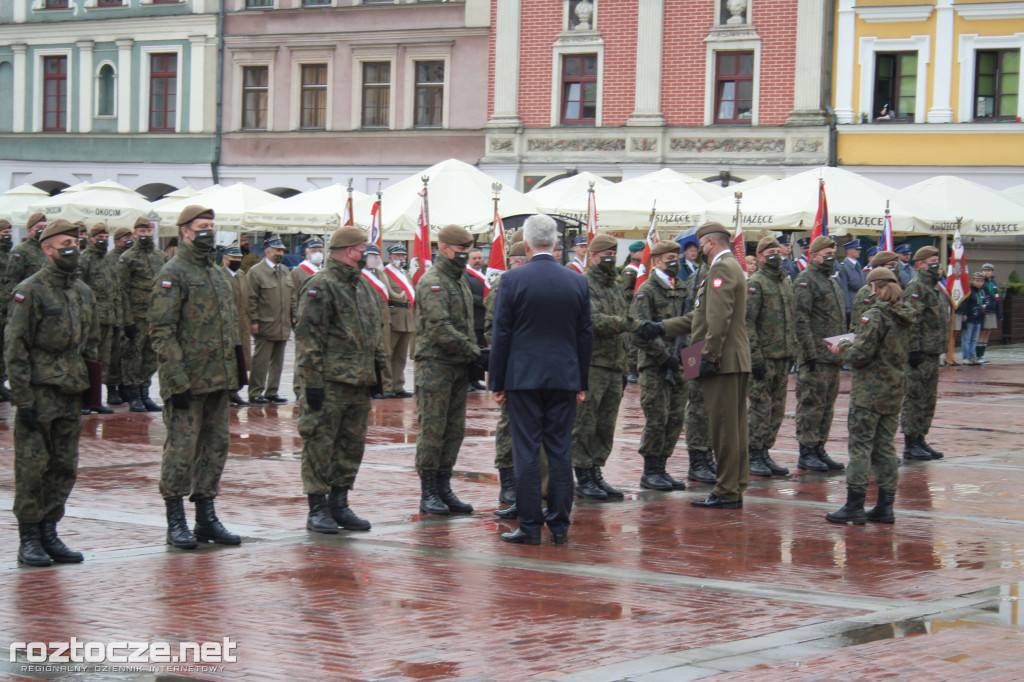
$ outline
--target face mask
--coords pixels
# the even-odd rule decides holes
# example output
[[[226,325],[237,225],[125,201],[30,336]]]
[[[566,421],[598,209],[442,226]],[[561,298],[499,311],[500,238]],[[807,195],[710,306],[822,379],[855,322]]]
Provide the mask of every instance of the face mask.
[[[395,267],[399,269],[403,269],[405,265],[405,261],[403,260],[396,259],[392,258],[391,260],[391,264],[395,266]]]
[[[12,236],[9,234],[0,236],[0,245],[4,246],[8,246],[12,245]]]
[[[86,249],[88,246],[89,242],[87,238],[80,238],[79,241],[79,247],[80,251]]]
[[[781,266],[782,256],[778,254],[774,254],[766,257],[766,263],[767,267],[773,270],[778,270]]]
[[[57,268],[63,272],[69,273],[74,272],[78,268],[80,252],[76,245],[62,249],[58,249],[56,258],[54,262]]]
[[[834,272],[835,264],[835,256],[828,256],[824,257],[822,262],[818,264],[818,268],[823,272],[830,273]]]
[[[940,271],[940,267],[939,263],[932,263],[927,266],[928,272],[935,275],[938,275]]]
[[[465,269],[466,265],[467,265],[469,256],[468,252],[455,252],[455,253],[451,260],[458,268]]]
[[[615,259],[614,255],[609,257],[603,257],[600,262],[598,266],[599,270],[608,274],[615,275]]]
[[[108,248],[108,239],[98,239],[95,243],[95,247],[101,252],[106,252]]]
[[[677,259],[676,261],[666,262],[663,267],[663,272],[670,277],[675,278],[678,274],[680,270],[680,265]]]
[[[131,247],[133,244],[133,240],[129,239],[124,242],[123,248],[127,249]]]
[[[194,236],[192,244],[193,248],[200,253],[211,253],[215,248],[215,232],[211,229],[203,229],[205,230],[193,231]]]
[[[366,257],[362,254],[356,264],[356,267],[360,270],[365,269],[367,264]]]
[[[249,247],[246,245],[244,245],[240,247],[240,249],[243,255],[247,255],[249,252]]]
[[[310,255],[309,259],[312,264],[319,266],[323,263],[324,258],[324,254],[321,252],[315,252]]]
[[[277,254],[273,256],[272,261],[276,264],[281,264],[283,261],[283,254]]]
[[[153,244],[153,238],[150,236],[140,236],[138,239],[138,244],[140,248],[145,249],[150,248]]]
[[[241,260],[236,260],[232,261],[227,262],[228,269],[234,272],[239,271],[241,264]]]

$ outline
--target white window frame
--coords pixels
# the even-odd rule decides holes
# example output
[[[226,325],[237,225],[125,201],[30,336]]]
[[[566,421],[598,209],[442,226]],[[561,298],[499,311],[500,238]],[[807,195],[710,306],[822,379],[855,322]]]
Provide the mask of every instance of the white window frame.
[[[551,110],[551,127],[586,128],[590,126],[572,126],[563,124],[561,120],[563,84],[562,80],[563,66],[563,57],[568,55],[591,54],[596,54],[598,62],[597,69],[597,99],[594,128],[602,128],[603,106],[603,75],[605,62],[604,55],[604,42],[575,45],[557,45],[553,48],[552,71]]]
[[[140,61],[139,67],[140,81],[139,86],[138,131],[150,133],[150,115],[149,102],[150,98],[151,54],[176,54],[177,82],[175,120],[174,133],[182,133],[183,93],[190,84],[185,83],[184,74],[184,51],[182,45],[147,45],[140,47]]]
[[[715,125],[716,83],[715,72],[718,52],[741,52],[752,51],[754,59],[753,70],[753,85],[750,127],[759,125],[759,100],[760,82],[761,44],[760,40],[735,40],[715,41],[707,44],[706,50],[704,126]],[[722,125],[736,125],[734,124],[718,124]]]
[[[119,75],[116,63],[109,59],[105,59],[96,66],[93,76],[94,87],[93,108],[93,117],[98,119],[105,120],[111,119],[116,121],[118,114],[118,81]],[[104,66],[110,66],[113,70],[114,75],[113,84],[113,113],[100,115],[99,111],[100,79],[100,73]]]
[[[338,7],[337,0],[330,0],[329,3],[312,6],[308,6],[305,4],[305,0],[295,0],[298,4],[297,9],[308,10],[325,9],[329,8],[333,8]]]
[[[451,43],[441,46],[407,47],[405,51],[404,68],[404,128],[415,129],[415,118],[416,62],[429,61],[444,61],[443,103],[441,130],[450,128]],[[422,128],[427,131],[436,128]]]
[[[262,132],[262,129],[247,129],[243,127],[244,115],[244,67],[264,66],[268,68],[267,109],[267,124],[265,131],[274,131],[274,115],[273,96],[275,83],[274,78],[275,73],[274,66],[275,61],[272,56],[265,57],[253,56],[240,56],[236,54],[233,58],[234,64],[234,77],[233,92],[234,100],[237,104],[237,111],[234,117],[236,131],[257,132]],[[301,70],[298,71],[301,79]]]
[[[398,128],[396,119],[397,113],[397,46],[388,46],[360,47],[353,48],[352,70],[351,123],[350,127],[354,130],[362,130],[363,62],[390,62],[390,75],[388,125],[386,129],[393,130]],[[383,128],[374,128],[366,130],[380,130]],[[445,80],[448,81],[448,73]]]
[[[65,57],[67,66],[66,79],[66,89],[67,107],[65,132],[70,134],[72,121],[76,119],[79,105],[77,99],[73,98],[72,93],[75,85],[72,52],[71,48],[48,48],[34,51],[34,78],[37,85],[33,90],[32,132],[43,132],[44,126],[43,116],[44,76],[44,61],[46,57]]]
[[[976,61],[976,51],[983,50],[1018,49],[1024,58],[1024,32],[1008,36],[980,36],[976,34],[960,34],[958,52],[960,64],[958,122],[973,122]],[[1018,106],[1017,117],[1024,120],[1024,93],[1018,96]],[[1024,84],[1019,82],[1018,89]],[[1018,76],[1023,82],[1024,77]]]
[[[927,99],[928,73],[931,51],[931,37],[927,35],[918,35],[905,39],[881,39],[874,37],[861,37],[858,51],[858,61],[861,71],[858,111],[858,115],[866,113],[870,122],[879,114],[872,109],[877,57],[877,52],[916,52],[918,60],[914,123],[925,123],[928,105]]]
[[[290,123],[290,130],[310,132],[316,132],[321,129],[302,129],[301,121],[302,66],[311,65],[326,64],[327,68],[325,124],[324,131],[333,130],[334,70],[334,48],[295,48],[291,50],[291,69],[290,90],[291,100]],[[268,125],[270,123],[268,114]]]

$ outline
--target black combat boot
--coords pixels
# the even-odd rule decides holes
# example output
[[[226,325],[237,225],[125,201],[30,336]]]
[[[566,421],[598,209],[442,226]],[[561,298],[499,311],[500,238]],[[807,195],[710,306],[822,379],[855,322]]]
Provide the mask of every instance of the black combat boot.
[[[349,507],[348,498],[349,487],[332,486],[328,499],[330,514],[337,525],[346,530],[367,531],[372,527],[370,522],[357,516]]]
[[[41,532],[39,523],[19,523],[20,544],[18,554],[18,561],[29,566],[50,566],[52,562],[51,558],[44,550],[41,544]]]
[[[677,479],[667,472],[667,463],[670,457],[661,458],[661,472],[666,481],[667,481],[672,485],[672,489],[677,491],[686,490],[686,485],[685,481]]]
[[[753,476],[772,477],[772,472],[764,460],[764,454],[766,450],[751,448],[748,453],[749,461],[749,474]]]
[[[799,455],[797,467],[799,469],[822,472],[828,471],[829,467],[826,463],[820,460],[815,446],[806,446],[799,443]]]
[[[137,387],[125,387],[126,396],[128,401],[130,412],[137,413],[147,412],[147,409],[141,399],[141,389]]]
[[[454,493],[451,488],[450,484],[452,472],[445,472],[439,471],[436,476],[437,486],[437,495],[452,513],[466,514],[470,514],[474,511],[472,505],[461,501]]]
[[[828,469],[833,470],[842,470],[845,468],[844,464],[832,459],[825,449],[824,442],[819,442],[816,447],[816,452],[820,461],[821,461],[827,465]]]
[[[197,537],[189,530],[185,517],[183,497],[165,498],[166,513],[168,526],[167,539],[167,544],[183,549],[195,549],[198,544]]]
[[[600,500],[607,500],[608,496],[606,492],[597,485],[592,476],[591,468],[587,467],[575,467],[574,470],[576,476],[577,484],[575,487],[575,495],[582,498]]]
[[[446,516],[450,514],[449,508],[441,498],[438,493],[436,472],[427,472],[420,474],[421,484],[421,498],[419,506],[421,512],[434,515],[442,515]]]
[[[514,471],[514,467],[505,467],[498,470],[500,487],[499,496],[499,503],[508,505],[516,503],[516,484]]]
[[[858,490],[851,487],[847,487],[847,500],[844,506],[834,512],[826,514],[826,519],[831,522],[836,523],[852,523],[856,525],[862,525],[866,523],[866,515],[864,509],[864,505],[866,493],[862,490]]]
[[[630,366],[627,377],[627,384],[637,384],[639,380],[638,371],[636,366]]]
[[[688,476],[689,480],[705,483],[716,483],[717,477],[710,466],[711,458],[710,452],[692,449],[688,450],[689,456],[689,461]]]
[[[306,527],[310,531],[327,534],[337,534],[339,528],[338,524],[334,521],[328,509],[327,497],[323,494],[307,494],[309,508],[309,512],[307,516]]]
[[[91,411],[94,414],[113,414],[114,410],[101,404],[96,405],[88,405],[83,409]]]
[[[673,490],[671,482],[667,480],[664,474],[663,460],[658,457],[648,457],[644,456],[644,468],[640,483],[641,488],[662,491],[669,491]]]
[[[601,490],[603,490],[609,499],[624,499],[624,494],[622,491],[611,486],[603,477],[600,466],[596,465],[591,468],[591,478]]]
[[[196,539],[201,541],[227,545],[241,545],[241,540],[240,536],[230,533],[217,518],[215,511],[213,498],[195,499],[196,513],[196,522],[194,528]]]
[[[125,402],[119,390],[117,385],[107,385],[107,392],[108,396],[107,401],[107,405],[121,405]]]
[[[903,455],[903,460],[914,461],[923,461],[933,459],[932,454],[925,449],[921,444],[923,439],[919,437],[905,434],[905,447]]]
[[[145,386],[138,389],[140,393],[140,399],[146,411],[151,412],[162,412],[162,407],[154,402],[149,395],[149,386]]]
[[[918,439],[918,445],[930,454],[932,458],[937,460],[944,458],[944,453],[936,450],[931,447],[925,440],[923,436]]]
[[[81,552],[74,551],[67,547],[58,536],[56,528],[56,522],[45,520],[39,523],[42,548],[53,561],[60,563],[80,563],[85,559]]]
[[[776,463],[771,457],[768,449],[764,448],[762,451],[762,460],[774,476],[784,476],[789,474],[789,469]]]
[[[890,524],[894,523],[894,518],[893,507],[896,491],[887,489],[879,488],[878,493],[878,498],[875,507],[867,511],[865,515],[867,520],[882,523],[886,523]]]

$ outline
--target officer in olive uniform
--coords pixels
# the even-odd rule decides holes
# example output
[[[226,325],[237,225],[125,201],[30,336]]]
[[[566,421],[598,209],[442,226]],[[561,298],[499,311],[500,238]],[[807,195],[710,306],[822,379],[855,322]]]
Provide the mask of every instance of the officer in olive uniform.
[[[164,442],[159,490],[165,502],[168,528],[167,543],[180,549],[194,549],[199,541],[230,545],[240,545],[240,537],[227,531],[216,516],[214,505],[229,446],[229,392],[240,387],[241,375],[239,364],[241,356],[233,287],[227,275],[215,263],[214,211],[192,204],[184,208],[178,217],[179,247],[176,256],[160,268],[152,284],[149,306],[149,333],[159,361],[159,378],[166,438]],[[193,532],[187,527],[183,499],[186,494],[195,505],[196,520]]]
[[[874,303],[874,295],[869,282],[856,293],[851,308],[851,317],[850,332],[855,332],[862,313]],[[870,256],[868,274],[875,269],[883,267],[895,273],[898,280],[899,276],[900,262],[896,253],[888,251],[878,251]]]
[[[645,241],[639,240],[632,243],[629,247],[629,260],[621,269],[620,281],[628,304],[632,303],[636,288],[636,282],[643,269],[642,258]],[[629,344],[628,356],[629,370],[627,378],[628,383],[635,384],[639,382],[639,375],[637,366],[639,349],[633,344]]]
[[[930,245],[917,250],[914,256],[916,274],[904,291],[905,302],[918,314],[910,339],[905,388],[901,419],[905,441],[904,460],[942,459],[943,453],[932,448],[926,441],[933,420],[937,398],[939,358],[947,349],[949,326],[948,322],[949,312],[947,299],[937,286],[941,275],[938,250]]]
[[[288,401],[278,394],[286,345],[296,320],[296,299],[293,281],[283,261],[285,245],[277,236],[264,241],[265,258],[254,265],[245,273],[249,289],[249,313],[252,334],[255,340],[249,390],[249,401],[255,404],[284,403]]]
[[[375,244],[367,244],[363,256],[365,264],[361,271],[362,276],[369,283],[376,294],[376,302],[379,314],[377,318],[381,325],[382,331],[382,343],[384,348],[389,348],[391,343],[390,336],[389,289],[383,281],[384,277],[379,246]],[[381,383],[376,387],[377,391],[371,397],[375,399],[388,399],[396,397],[386,389],[391,383],[390,367],[386,362],[381,367]]]
[[[420,279],[416,287],[414,378],[419,427],[416,449],[416,468],[421,480],[420,510],[427,514],[472,513],[472,506],[461,501],[452,491],[450,485],[451,476],[464,435],[467,397],[471,368],[475,365],[486,370],[490,351],[478,347],[473,326],[472,295],[464,276],[469,251],[474,241],[471,233],[458,225],[447,225],[438,234],[438,258]]]
[[[222,251],[222,264],[231,281],[235,298],[235,303],[238,320],[238,333],[247,369],[251,366],[251,325],[248,315],[248,301],[249,297],[248,286],[245,276],[241,270],[242,252],[238,246],[230,246]],[[240,394],[239,390],[233,390],[228,397],[232,406],[244,407],[249,405],[248,401],[244,400]]]
[[[673,478],[667,473],[666,462],[673,453],[683,426],[686,390],[677,345],[657,338],[645,340],[635,336],[633,340],[639,349],[638,364],[640,372],[641,405],[646,419],[639,449],[644,459],[644,470],[640,483],[641,487],[660,491],[685,490],[685,482]],[[684,299],[683,285],[678,282],[680,245],[674,241],[666,240],[657,242],[651,249],[651,271],[648,278],[636,293],[630,308],[629,316],[635,320],[659,321],[682,315]]]
[[[785,414],[785,405],[788,388],[789,368],[798,355],[794,296],[787,272],[782,267],[783,258],[781,245],[772,237],[766,237],[757,242],[756,257],[759,264],[757,271],[748,279],[746,301],[746,323],[751,352],[751,376],[748,409],[750,474],[758,476],[786,475],[790,471],[772,461],[769,451],[774,445]]]
[[[579,497],[602,500],[623,498],[624,494],[606,482],[601,471],[611,452],[616,421],[624,387],[623,378],[628,370],[627,355],[633,322],[628,313],[628,306],[616,281],[615,265],[617,241],[608,235],[600,234],[592,239],[589,247],[590,259],[585,275],[589,284],[591,314],[594,336],[587,391],[584,401],[577,406],[572,435],[572,462],[577,482],[575,493]]]
[[[366,246],[366,232],[348,225],[335,231],[329,241],[330,255],[325,266],[307,281],[301,298],[296,336],[296,365],[304,391],[300,399],[299,432],[303,439],[301,478],[309,506],[306,528],[315,532],[335,534],[341,529],[366,531],[372,526],[349,508],[348,495],[354,484],[364,452],[372,387],[378,383],[377,374],[386,362],[378,294],[359,270]]]
[[[848,421],[850,462],[847,468],[847,500],[842,508],[825,516],[829,522],[863,524],[868,520],[885,523],[894,523],[893,506],[898,479],[898,462],[894,445],[902,397],[907,343],[916,313],[902,302],[902,293],[896,276],[889,268],[877,267],[867,277],[874,303],[854,321],[855,341],[844,340],[829,349],[834,353],[841,353],[843,360],[853,368]],[[865,513],[864,508],[867,486],[873,473],[879,490],[877,506]]]
[[[122,361],[122,349],[129,341],[123,335],[123,329],[126,324],[124,316],[126,308],[119,276],[119,262],[121,257],[132,245],[132,230],[126,227],[121,227],[114,231],[113,240],[114,247],[104,257],[102,265],[106,278],[115,283],[111,296],[113,308],[110,318],[114,320],[114,329],[109,341],[108,349],[104,349],[101,341],[100,356],[109,358],[104,367],[104,381],[108,392],[107,405],[121,405],[126,401],[128,392],[123,382]]]
[[[87,245],[80,257],[80,277],[93,291],[96,303],[95,314],[98,320],[100,331],[100,341],[98,346],[99,360],[104,369],[109,362],[109,350],[111,339],[115,333],[114,326],[111,321],[115,314],[114,307],[117,285],[116,272],[108,268],[104,269],[104,262],[107,251],[109,236],[105,223],[100,221],[89,230],[86,240]],[[89,404],[88,396],[82,413],[103,414],[111,414],[115,411],[102,405],[102,396],[98,395],[96,404]]]
[[[148,328],[148,317],[151,289],[154,278],[167,259],[163,251],[154,248],[153,227],[147,218],[141,217],[136,221],[133,231],[133,244],[119,259],[118,274],[122,299],[124,303],[123,332],[126,339],[122,346],[122,373],[129,403],[131,412],[161,411],[161,407],[149,398],[149,389],[158,361]]]
[[[11,224],[5,219],[0,219],[0,278],[6,270],[9,261],[12,244],[12,231]],[[6,366],[0,357],[0,402],[10,399],[10,393],[5,384],[7,380]],[[3,297],[0,301],[0,349],[3,345],[3,331],[6,324],[7,297]]]
[[[63,518],[66,501],[76,480],[81,422],[82,392],[90,387],[87,362],[96,362],[99,330],[94,313],[94,293],[76,276],[79,265],[78,229],[60,218],[47,226],[35,241],[47,262],[40,271],[15,286],[9,305],[4,354],[10,377],[13,404],[17,409],[14,422],[15,476],[14,514],[18,521],[21,541],[17,560],[31,566],[82,562],[83,555],[66,547],[57,535],[56,524]]]
[[[829,436],[833,418],[835,401],[838,394],[841,362],[839,356],[830,352],[821,342],[826,338],[842,334],[846,331],[845,297],[835,277],[835,242],[827,236],[820,236],[808,247],[808,266],[794,281],[797,330],[801,353],[801,361],[796,388],[797,398],[796,422],[799,445],[798,468],[816,471],[841,470],[844,466],[830,457],[823,447]]]
[[[388,305],[390,320],[390,342],[387,350],[389,358],[390,385],[384,387],[384,391],[392,394],[396,398],[409,398],[413,396],[412,392],[405,390],[405,369],[411,343],[414,335],[415,325],[413,310],[415,301],[415,289],[404,268],[407,257],[406,246],[400,242],[388,247],[389,262],[383,271],[383,280],[388,289],[389,295]]]

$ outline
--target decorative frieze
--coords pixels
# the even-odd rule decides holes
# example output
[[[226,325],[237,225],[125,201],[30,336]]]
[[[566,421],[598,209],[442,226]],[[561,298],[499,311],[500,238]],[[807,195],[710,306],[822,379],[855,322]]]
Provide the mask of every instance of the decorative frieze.
[[[514,149],[514,138],[490,138],[490,151],[494,153],[511,153]]]
[[[816,152],[824,146],[824,141],[820,138],[797,138],[794,142],[793,152]]]
[[[658,142],[657,138],[641,138],[635,137],[630,139],[632,151],[649,152],[656,152],[658,148]]]
[[[670,138],[670,150],[677,151],[702,153],[717,152],[744,153],[784,152],[785,147],[785,138]]]
[[[528,140],[527,151],[549,152],[553,151],[562,152],[617,152],[626,150],[625,138],[610,138],[606,139],[598,138],[570,139],[536,138]]]

